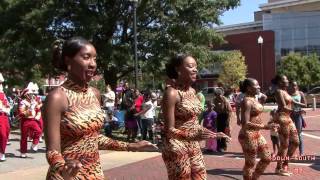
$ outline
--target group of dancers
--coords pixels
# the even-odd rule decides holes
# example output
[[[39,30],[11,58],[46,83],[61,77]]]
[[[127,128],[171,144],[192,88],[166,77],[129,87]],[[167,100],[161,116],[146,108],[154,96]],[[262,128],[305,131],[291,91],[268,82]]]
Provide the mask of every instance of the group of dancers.
[[[165,121],[165,130],[166,134],[162,156],[167,168],[169,179],[206,179],[206,172],[202,155],[198,141],[203,139],[220,138],[229,138],[224,133],[215,133],[204,128],[199,125],[196,120],[197,115],[201,112],[199,101],[196,97],[194,91],[190,86],[196,81],[197,69],[197,64],[194,57],[187,55],[179,55],[171,59],[166,67],[166,71],[169,78],[174,80],[176,83],[170,86],[165,90],[162,107]],[[237,123],[242,126],[239,133],[238,140],[241,145],[245,159],[245,164],[243,170],[243,178],[246,180],[254,180],[259,178],[272,160],[271,154],[268,148],[267,143],[260,131],[264,129],[274,130],[279,134],[280,145],[277,155],[277,165],[274,173],[283,176],[289,176],[293,174],[288,170],[289,160],[294,154],[299,144],[299,134],[294,123],[290,116],[300,106],[305,106],[297,98],[293,99],[287,92],[289,82],[286,76],[282,75],[277,75],[272,81],[276,85],[275,96],[278,105],[278,109],[274,111],[272,121],[264,125],[260,115],[263,111],[263,106],[259,100],[260,88],[258,81],[252,78],[245,79],[241,84],[240,89],[244,96],[239,102],[241,115]],[[260,157],[260,161],[256,164],[256,157]]]
[[[147,141],[142,141],[131,143],[114,140],[99,133],[102,128],[105,114],[101,108],[100,92],[87,84],[94,77],[97,66],[96,59],[97,55],[96,50],[92,43],[81,37],[75,37],[65,41],[55,41],[53,48],[53,64],[60,70],[67,72],[68,78],[62,85],[49,93],[44,104],[42,116],[40,110],[42,105],[33,94],[31,89],[26,89],[22,94],[23,99],[20,101],[19,112],[21,116],[21,157],[26,157],[27,145],[26,147],[27,137],[31,135],[33,140],[31,148],[35,151],[42,131],[42,117],[44,121],[44,130],[46,142],[46,156],[50,166],[47,175],[47,179],[104,179],[99,156],[99,150],[139,151],[152,150],[157,150],[156,146]],[[185,180],[189,179],[202,180],[207,179],[205,164],[200,146],[199,141],[214,138],[231,140],[229,136],[221,132],[216,133],[199,125],[198,116],[203,110],[194,90],[191,86],[197,79],[197,63],[195,58],[190,55],[180,54],[171,59],[166,66],[166,75],[171,79],[164,92],[161,106],[164,120],[164,138],[162,156],[167,169],[169,180]],[[285,76],[278,76],[274,79],[277,85],[276,98],[278,105],[278,109],[275,113],[274,121],[268,124],[264,124],[260,117],[263,108],[260,102],[254,97],[259,93],[260,88],[257,80],[250,78],[245,79],[240,88],[245,97],[241,101],[241,116],[240,120],[241,128],[238,138],[243,150],[245,161],[243,172],[244,179],[253,180],[259,178],[271,161],[271,156],[265,139],[259,131],[274,128],[278,129],[280,140],[280,148],[277,156],[283,157],[292,156],[299,144],[299,138],[295,127],[290,117],[293,101],[286,91],[289,82]],[[288,161],[281,158],[277,163],[276,173],[280,175],[290,175],[288,169]],[[4,118],[6,103],[0,92],[2,102],[0,118]],[[255,159],[258,155],[261,159],[256,166]],[[3,146],[0,153],[4,154]],[[1,136],[8,137],[2,132]],[[5,127],[1,123],[1,128]]]

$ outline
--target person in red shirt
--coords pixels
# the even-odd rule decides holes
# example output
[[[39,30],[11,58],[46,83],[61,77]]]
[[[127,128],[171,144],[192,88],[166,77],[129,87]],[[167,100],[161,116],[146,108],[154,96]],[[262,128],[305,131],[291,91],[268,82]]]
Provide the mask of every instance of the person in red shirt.
[[[40,114],[40,118],[38,122],[39,126],[41,130],[41,134],[39,140],[39,142],[43,142],[42,138],[43,130],[43,120],[41,112],[41,109],[43,105],[42,101],[40,96],[38,96],[38,92],[36,92],[37,96],[36,94],[35,99],[37,103],[36,111],[38,112],[35,112]]]
[[[8,115],[10,111],[10,106],[6,96],[4,92],[3,91],[3,87],[2,82],[3,84],[4,80],[1,73],[0,74],[0,162],[6,160],[5,155],[5,150],[7,145],[8,137],[9,139],[10,127],[9,122]]]
[[[135,89],[134,92],[134,103],[135,113],[138,114],[140,113],[142,109],[142,105],[144,100],[142,95],[141,95],[139,90],[137,89]],[[138,124],[138,136],[141,136],[141,119],[140,115],[136,115],[136,119]]]

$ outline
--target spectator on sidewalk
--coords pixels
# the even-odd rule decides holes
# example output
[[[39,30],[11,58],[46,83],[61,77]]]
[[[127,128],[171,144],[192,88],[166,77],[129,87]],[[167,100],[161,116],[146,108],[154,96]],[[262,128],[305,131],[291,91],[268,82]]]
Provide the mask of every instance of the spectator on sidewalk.
[[[115,95],[114,91],[112,91],[111,87],[108,83],[108,85],[106,85],[106,92],[107,93],[103,94],[103,105],[105,110],[110,111],[114,111],[115,101]]]
[[[136,115],[135,116],[136,120],[138,124],[138,129],[137,136],[140,138],[142,134],[142,128],[141,117],[139,113],[140,113],[142,109],[142,105],[144,101],[144,96],[140,93],[139,89],[135,89],[134,92],[133,99],[134,99],[133,103],[134,101],[133,107],[134,105]]]
[[[231,137],[230,126],[230,121],[232,114],[232,109],[229,102],[228,102],[227,98],[223,96],[224,92],[222,88],[217,88],[215,91],[215,97],[213,101],[214,103],[215,109],[214,109],[217,113],[217,122],[216,120],[217,126],[217,132],[222,132],[226,134],[230,137]],[[223,152],[227,150],[227,143],[226,139],[222,138],[217,140],[217,151],[219,152]]]
[[[217,132],[216,123],[217,113],[212,109],[214,109],[214,105],[211,101],[207,101],[206,104],[207,109],[203,114],[204,119],[203,126],[211,131],[215,133]],[[206,152],[215,152],[217,149],[217,141],[215,138],[211,138],[206,140],[206,144],[205,148]]]
[[[112,130],[119,125],[116,123],[118,123],[118,119],[113,115],[113,111],[108,109],[107,114],[105,118],[104,124],[104,128],[105,136],[110,137],[112,137]]]
[[[131,108],[132,105],[134,101],[134,93],[132,89],[130,87],[128,82],[125,82],[123,88],[121,100],[121,110],[125,110],[126,111]]]
[[[151,100],[153,104],[153,105],[155,108],[154,107],[152,114],[153,112],[154,118],[154,120],[157,121],[157,116],[156,112],[157,114],[158,102],[158,98],[156,94],[157,93],[152,92],[151,95]]]
[[[141,128],[142,138],[143,140],[147,140],[147,133],[149,136],[148,140],[149,139],[152,143],[153,141],[153,133],[154,115],[155,117],[154,110],[155,108],[153,103],[152,102],[151,97],[151,93],[150,91],[146,91],[143,98],[144,102],[143,102],[141,111],[135,115],[142,117],[141,118]]]
[[[200,87],[198,86],[196,86],[196,95],[199,100],[200,100],[201,106],[203,110],[198,117],[199,124],[202,125],[204,118],[203,113],[205,108],[206,100],[204,95]]]
[[[270,128],[270,136],[272,143],[273,149],[272,158],[275,158],[277,153],[279,152],[280,144],[278,129],[277,127],[272,127],[274,128]],[[275,118],[276,114],[276,109],[275,109],[270,112],[270,118],[271,118],[269,122],[270,123],[274,123]]]
[[[136,142],[136,139],[138,130],[138,126],[137,117],[135,116],[136,112],[136,110],[133,105],[127,112],[125,115],[125,125],[127,136],[127,142]]]
[[[299,91],[299,88],[297,82],[293,81],[294,82],[290,82],[289,92],[293,100],[293,112],[291,113],[291,117],[294,122],[296,128],[298,133],[299,141],[299,153],[301,157],[304,153],[303,142],[302,132],[302,128],[304,128],[306,123],[303,117],[303,114],[306,112],[301,108],[303,108],[307,107],[306,100],[305,96],[303,92]]]

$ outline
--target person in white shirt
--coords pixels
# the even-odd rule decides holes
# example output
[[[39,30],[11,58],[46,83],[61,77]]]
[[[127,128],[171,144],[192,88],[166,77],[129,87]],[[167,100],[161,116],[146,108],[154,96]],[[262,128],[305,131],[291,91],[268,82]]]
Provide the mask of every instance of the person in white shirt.
[[[106,88],[106,92],[107,93],[103,94],[103,104],[105,109],[109,111],[113,111],[114,110],[115,102],[115,95],[114,90],[113,92],[110,86],[111,85],[107,85]]]
[[[148,92],[144,93],[144,101],[142,105],[142,111],[136,114],[141,116],[142,136],[143,140],[146,140],[147,138],[147,133],[149,136],[149,140],[153,141],[153,129],[152,129],[154,122],[155,111],[155,107],[151,99],[151,92],[147,91]]]
[[[104,128],[105,136],[110,137],[112,137],[112,130],[114,126],[118,123],[118,119],[113,115],[113,111],[109,111],[111,110],[107,111],[107,116],[105,118],[104,124]]]
[[[154,108],[153,109],[153,115],[155,121],[156,119],[156,110],[158,105],[157,98],[158,100],[156,93],[152,92],[151,95],[151,100],[153,104]]]

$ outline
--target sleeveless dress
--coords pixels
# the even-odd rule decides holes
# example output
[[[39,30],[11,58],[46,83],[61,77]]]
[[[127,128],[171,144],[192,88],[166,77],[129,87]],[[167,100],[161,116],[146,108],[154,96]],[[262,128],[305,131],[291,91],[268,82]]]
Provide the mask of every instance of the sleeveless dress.
[[[283,157],[284,160],[285,158],[285,161],[278,161],[277,165],[277,169],[283,169],[283,166],[287,166],[289,161],[287,157],[292,157],[299,144],[299,140],[298,133],[294,124],[290,116],[290,112],[278,111],[275,118],[275,122],[279,124],[280,127],[278,133],[279,133],[280,141],[280,147],[278,152],[278,156]],[[291,97],[286,91],[280,90],[284,98],[286,105],[291,108],[292,106],[293,99]]]
[[[270,151],[269,153],[267,142],[260,132],[260,130],[264,125],[260,116],[263,111],[263,107],[255,98],[251,97],[244,97],[253,103],[253,105],[250,114],[250,120],[243,125],[239,133],[238,140],[242,147],[245,159],[245,165],[243,169],[243,173],[244,179],[257,178],[262,174],[270,162],[271,158]],[[254,171],[254,166],[256,162],[256,156],[258,156],[261,158]]]
[[[105,150],[109,149],[116,150],[127,150],[128,144],[123,142],[113,140],[99,133],[103,125],[104,115],[99,102],[94,92],[90,87],[87,89],[81,90],[71,81],[67,80],[60,88],[65,92],[68,100],[68,108],[62,115],[60,124],[61,146],[62,161],[68,159],[75,160],[79,160],[83,165],[77,175],[74,179],[81,180],[88,179],[102,180],[104,177],[100,162],[99,154],[99,150]],[[47,154],[47,158],[50,165],[47,175],[47,179],[62,180],[61,172],[61,168],[63,168],[63,163],[51,163],[55,162],[54,158],[59,158],[56,156],[52,156],[48,150]]]
[[[200,136],[203,131],[209,131],[199,125],[197,118],[202,111],[201,105],[199,99],[197,98],[194,90],[187,90],[179,87],[175,87],[181,100],[180,102],[176,104],[175,111],[175,127],[165,132],[164,146],[162,154],[163,159],[167,168],[168,176],[169,180],[193,179],[202,180],[206,179],[206,171],[203,156],[199,144]]]

